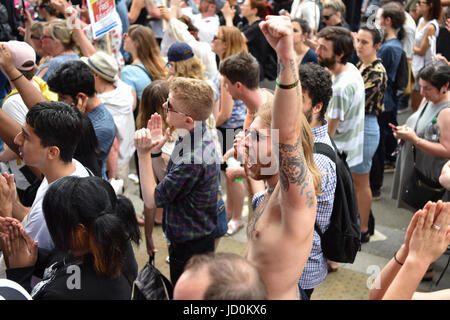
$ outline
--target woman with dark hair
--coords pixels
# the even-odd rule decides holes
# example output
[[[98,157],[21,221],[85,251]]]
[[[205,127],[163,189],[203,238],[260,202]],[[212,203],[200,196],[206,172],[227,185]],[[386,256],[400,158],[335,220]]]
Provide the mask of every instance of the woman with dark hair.
[[[164,133],[169,127],[166,121],[167,116],[166,111],[163,105],[167,100],[169,92],[169,82],[165,80],[156,80],[147,86],[143,91],[140,103],[139,110],[136,120],[136,127],[138,130],[147,127],[147,124],[153,114],[158,113],[162,119],[162,129]],[[144,205],[143,215],[144,215],[146,221],[150,221],[150,223],[145,223],[145,229],[147,249],[149,255],[152,255],[152,253],[155,249],[151,235],[153,228],[153,222],[158,225],[162,224],[162,208],[150,209]],[[162,154],[160,158],[164,161],[160,168],[154,167],[155,181],[161,181],[165,173],[166,167],[175,144],[175,139],[173,136],[176,128],[170,127],[170,134],[168,140],[162,148]],[[135,163],[138,175],[139,173],[139,166],[137,154],[135,156]],[[142,196],[141,188],[139,188],[140,195],[142,199]]]
[[[442,10],[440,0],[420,0],[417,4],[417,12],[421,17],[417,24],[415,40],[415,44],[413,50],[414,53],[412,61],[412,68],[416,81],[419,77],[418,74],[422,67],[426,66],[432,59],[436,52],[436,39],[439,34],[439,27],[438,22]],[[411,107],[414,112],[418,110],[422,99],[420,92],[419,80],[416,84],[411,94]]]
[[[317,55],[314,50],[309,47],[305,42],[309,39],[311,32],[310,28],[307,21],[302,19],[293,19],[292,22],[294,34],[294,49],[296,53],[296,64],[305,64],[311,62],[318,63],[318,59]]]
[[[417,80],[421,87],[421,93],[424,97],[421,107],[407,119],[406,124],[392,129],[396,139],[401,139],[402,143],[395,170],[392,191],[392,198],[397,200],[397,206],[406,208],[413,211],[414,209],[402,200],[407,183],[414,173],[415,167],[431,181],[439,185],[439,177],[443,166],[450,156],[450,95],[449,91],[450,75],[450,67],[441,61],[433,61],[419,71]],[[432,271],[424,278],[432,279]],[[449,198],[447,193],[443,198]]]
[[[361,218],[361,242],[368,242],[370,237],[369,226],[369,218],[372,201],[372,192],[370,186],[370,173],[372,166],[372,159],[378,147],[380,138],[380,128],[378,122],[378,117],[384,109],[384,96],[387,85],[387,73],[382,63],[381,59],[377,58],[377,51],[381,44],[383,37],[383,32],[380,27],[362,25],[358,31],[355,46],[357,55],[361,60],[357,65],[363,79],[365,86],[365,110],[364,131],[363,162],[357,166],[357,173],[352,172],[358,203],[358,208]],[[383,170],[383,164],[381,164],[381,170]]]
[[[117,197],[109,183],[97,177],[82,178],[67,176],[54,182],[47,191],[43,203],[43,209],[46,223],[55,246],[53,251],[38,248],[38,244],[29,237],[19,223],[11,222],[9,235],[2,235],[2,244],[7,264],[7,277],[17,282],[30,291],[30,281],[33,274],[44,279],[33,288],[31,294],[34,299],[46,300],[63,299],[81,299],[85,300],[96,299],[131,299],[132,285],[137,275],[137,266],[130,240],[138,244],[140,239],[139,230],[131,201],[124,197]]]

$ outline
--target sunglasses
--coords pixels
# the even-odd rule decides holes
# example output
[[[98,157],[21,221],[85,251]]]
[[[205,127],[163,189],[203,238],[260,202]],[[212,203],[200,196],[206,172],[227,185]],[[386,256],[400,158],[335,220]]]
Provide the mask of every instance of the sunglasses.
[[[165,103],[165,110],[167,114],[170,112],[172,112],[180,114],[186,116],[186,117],[190,116],[186,114],[175,110],[171,104],[170,103],[168,98]]]
[[[35,40],[39,40],[42,38],[40,37],[35,35],[31,35],[30,38]]]
[[[213,41],[216,40],[220,40],[224,42],[226,41],[222,38],[220,38],[215,35],[213,39]]]
[[[329,20],[334,14],[330,14],[332,15],[323,15],[323,17],[325,20]]]

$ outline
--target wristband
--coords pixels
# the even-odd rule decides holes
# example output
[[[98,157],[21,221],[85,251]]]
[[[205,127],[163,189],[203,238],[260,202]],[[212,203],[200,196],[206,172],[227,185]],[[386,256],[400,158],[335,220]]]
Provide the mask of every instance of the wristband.
[[[281,84],[280,83],[278,79],[276,79],[276,85],[281,89],[291,89],[295,87],[299,84],[299,80],[298,80],[295,82],[289,85],[285,85]]]
[[[162,155],[162,151],[158,152],[160,153],[153,154],[152,152],[151,157],[152,158],[156,158],[161,156]]]
[[[23,76],[25,75],[23,74],[22,72],[19,76],[14,79],[13,79],[9,81],[13,82],[19,79]]]

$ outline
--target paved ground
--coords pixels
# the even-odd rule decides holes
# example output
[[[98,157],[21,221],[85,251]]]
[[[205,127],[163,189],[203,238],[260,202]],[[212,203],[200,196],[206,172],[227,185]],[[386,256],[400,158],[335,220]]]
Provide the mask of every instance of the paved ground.
[[[342,264],[337,272],[330,273],[323,284],[316,288],[312,296],[313,300],[366,300],[368,296],[368,286],[375,277],[376,272],[380,271],[393,256],[403,242],[406,228],[412,216],[412,212],[402,209],[396,209],[394,201],[390,197],[392,179],[393,173],[386,173],[383,187],[381,200],[373,202],[372,208],[376,222],[376,231],[370,242],[362,245],[362,249],[358,254],[353,264]],[[437,287],[436,283],[450,256],[442,256],[435,264],[435,275],[432,282],[424,282],[419,286],[419,291],[432,291],[441,289],[450,288],[450,271],[447,271]],[[247,239],[243,228],[238,233],[230,237],[222,239],[217,250],[224,252],[232,252],[243,255]],[[156,265],[166,276],[170,275],[168,265],[165,261],[167,254],[167,246],[160,226],[156,226],[154,232],[154,240],[159,251],[156,256]],[[136,212],[142,212],[142,202],[139,198],[137,186],[130,181],[130,191],[129,196],[135,206]],[[145,247],[145,241],[135,250],[140,269],[144,266],[148,258]],[[399,115],[399,123],[403,124],[409,113]],[[248,219],[247,198],[242,215]]]

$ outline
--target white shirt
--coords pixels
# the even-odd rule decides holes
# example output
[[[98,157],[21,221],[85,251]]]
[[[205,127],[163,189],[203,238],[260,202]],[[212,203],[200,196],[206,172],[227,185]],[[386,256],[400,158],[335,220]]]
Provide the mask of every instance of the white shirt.
[[[100,93],[97,95],[111,114],[113,118],[116,128],[116,136],[118,139],[119,147],[118,168],[120,168],[129,162],[135,150],[134,143],[135,124],[132,107],[133,100],[132,87],[120,80],[119,80],[114,83],[116,89],[108,92]]]
[[[54,245],[48,230],[44,216],[42,206],[43,200],[46,193],[51,183],[49,185],[46,178],[44,178],[38,190],[34,201],[30,211],[26,219],[25,230],[35,241],[38,241],[38,246],[45,249],[52,250],[54,247]],[[70,176],[85,177],[89,176],[89,174],[85,167],[79,162],[73,158],[73,162],[75,163],[76,169]]]
[[[214,36],[217,35],[218,29],[220,25],[219,16],[215,15],[211,17],[202,18],[201,13],[191,16],[192,24],[197,27],[199,31],[198,36],[199,40],[208,43],[211,47]]]
[[[294,0],[292,4],[290,13],[291,19],[303,19],[307,21],[312,31],[316,31],[318,29],[320,21],[320,11],[318,7],[313,0]]]

